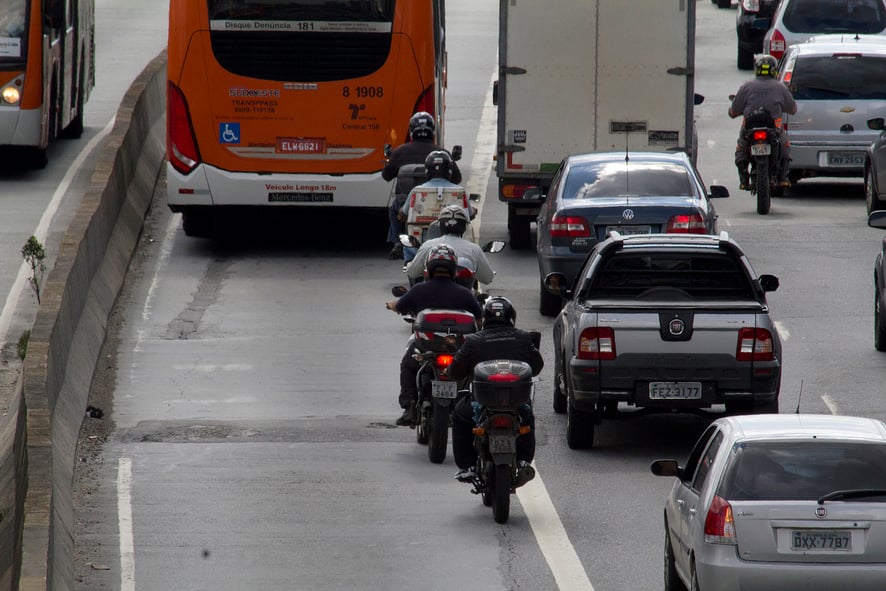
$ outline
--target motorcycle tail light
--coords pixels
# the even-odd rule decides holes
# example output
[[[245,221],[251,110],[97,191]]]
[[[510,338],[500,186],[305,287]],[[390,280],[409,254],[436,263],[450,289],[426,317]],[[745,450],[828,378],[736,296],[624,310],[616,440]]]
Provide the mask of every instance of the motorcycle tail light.
[[[753,132],[752,139],[755,141],[759,142],[768,140],[768,132],[765,130],[756,130]]]
[[[698,212],[691,214],[683,214],[672,216],[667,223],[666,233],[695,234],[706,234],[708,233],[704,219]]]
[[[495,415],[490,419],[489,426],[490,429],[505,429],[513,427],[513,420],[511,416],[505,415]]]
[[[447,367],[451,364],[453,359],[453,355],[445,354],[440,354],[436,356],[436,363],[438,367]]]

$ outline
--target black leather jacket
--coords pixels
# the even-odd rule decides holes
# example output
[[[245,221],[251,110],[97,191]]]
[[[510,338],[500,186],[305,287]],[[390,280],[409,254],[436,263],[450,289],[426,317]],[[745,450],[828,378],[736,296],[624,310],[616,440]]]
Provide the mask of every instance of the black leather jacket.
[[[544,365],[542,355],[534,345],[529,332],[513,327],[495,326],[467,335],[464,342],[456,354],[447,372],[450,377],[459,380],[471,373],[476,364],[485,361],[499,359],[507,359],[523,361],[529,364],[534,375],[539,374]]]

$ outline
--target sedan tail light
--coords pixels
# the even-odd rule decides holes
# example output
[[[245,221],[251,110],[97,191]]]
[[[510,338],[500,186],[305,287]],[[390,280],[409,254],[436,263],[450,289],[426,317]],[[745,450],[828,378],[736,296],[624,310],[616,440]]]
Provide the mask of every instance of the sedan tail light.
[[[705,520],[704,533],[705,542],[710,543],[736,545],[734,520],[731,506],[728,501],[716,495],[712,501]]]
[[[746,327],[739,330],[736,358],[739,361],[770,361],[774,360],[773,336],[767,329]]]
[[[769,42],[769,53],[779,61],[783,56],[786,48],[784,35],[777,29],[775,28]]]
[[[586,219],[582,217],[572,216],[563,216],[557,215],[552,220],[550,228],[550,234],[552,238],[562,237],[569,238],[576,238],[587,237],[591,236],[590,227]]]
[[[578,359],[589,360],[614,360],[616,357],[616,350],[613,329],[609,327],[593,328],[584,329],[579,338],[579,345],[577,355]]]
[[[704,219],[700,214],[696,213],[690,214],[683,214],[672,216],[668,221],[666,228],[666,233],[695,234],[707,234],[708,232]]]

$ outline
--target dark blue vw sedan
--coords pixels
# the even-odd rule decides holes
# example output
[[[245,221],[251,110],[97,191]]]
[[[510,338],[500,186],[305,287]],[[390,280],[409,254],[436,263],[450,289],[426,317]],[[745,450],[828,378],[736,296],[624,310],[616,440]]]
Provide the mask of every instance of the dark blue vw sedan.
[[[660,233],[718,234],[718,215],[709,199],[729,196],[728,190],[721,186],[712,186],[710,194],[687,154],[680,152],[602,152],[568,156],[559,165],[538,215],[537,250],[540,275],[540,314],[555,316],[562,308],[562,299],[545,290],[542,284],[545,276],[553,272],[563,273],[570,282],[574,280],[593,246],[606,238],[610,230],[615,230],[622,235]]]

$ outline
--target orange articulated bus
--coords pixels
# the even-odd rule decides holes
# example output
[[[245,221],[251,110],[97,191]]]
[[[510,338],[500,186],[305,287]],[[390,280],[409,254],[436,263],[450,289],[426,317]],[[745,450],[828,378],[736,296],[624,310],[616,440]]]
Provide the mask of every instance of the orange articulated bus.
[[[0,5],[0,146],[9,146],[29,156],[35,166],[42,167],[47,163],[46,149],[50,141],[57,137],[79,138],[82,134],[84,106],[94,86],[94,0],[1,0]]]
[[[299,207],[368,208],[384,211],[391,192],[381,177],[385,144],[398,145],[406,141],[408,120],[414,111],[432,112],[442,133],[446,65],[444,0],[170,0],[168,51],[167,156],[168,207],[183,214],[184,233],[193,236],[211,235],[216,213],[247,208]]]

